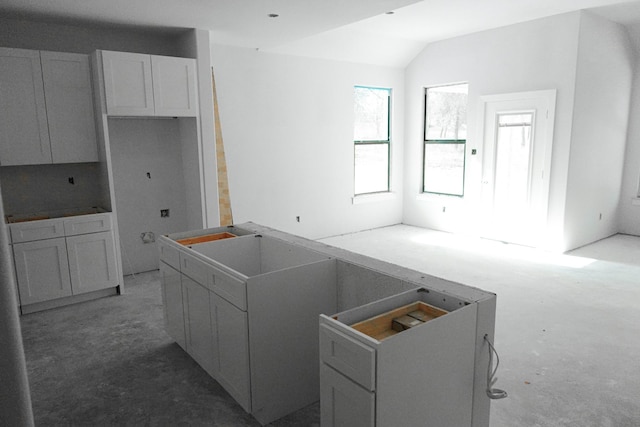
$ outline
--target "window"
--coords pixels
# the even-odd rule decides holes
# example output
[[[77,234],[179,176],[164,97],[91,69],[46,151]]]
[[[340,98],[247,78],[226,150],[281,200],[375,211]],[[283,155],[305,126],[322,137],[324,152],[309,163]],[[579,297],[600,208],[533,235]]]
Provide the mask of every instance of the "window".
[[[468,83],[428,88],[425,91],[425,119],[423,165],[423,192],[457,196],[464,196],[465,157],[466,149],[467,127],[466,120]]]
[[[390,148],[390,103],[391,89],[355,86],[354,91],[354,109],[355,115],[354,138],[354,195],[384,192],[389,192]]]

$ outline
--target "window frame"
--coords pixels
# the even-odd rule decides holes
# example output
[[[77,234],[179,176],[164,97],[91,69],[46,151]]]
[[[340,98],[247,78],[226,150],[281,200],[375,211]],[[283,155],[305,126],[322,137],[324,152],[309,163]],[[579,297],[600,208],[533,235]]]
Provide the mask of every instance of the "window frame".
[[[353,139],[354,147],[353,153],[354,157],[353,163],[354,167],[353,184],[354,188],[353,193],[355,198],[356,197],[379,194],[390,193],[391,189],[391,141],[392,125],[391,127],[392,88],[358,85],[354,85],[354,91],[358,88],[379,90],[387,92],[387,140],[368,139],[360,140]],[[356,165],[356,151],[358,146],[375,145],[386,145],[387,147],[386,190],[374,191],[360,193],[356,193],[355,185],[356,175],[355,169]]]
[[[423,141],[422,148],[422,174],[420,187],[421,189],[421,194],[429,194],[453,197],[464,198],[466,177],[466,163],[467,157],[466,148],[467,139],[427,139],[428,126],[427,113],[427,98],[429,90],[451,86],[467,85],[467,97],[468,95],[468,82],[460,82],[458,83],[453,83],[426,87],[424,88],[423,117],[423,128],[422,137]],[[462,182],[462,190],[461,194],[444,193],[431,191],[427,191],[425,187],[426,170],[426,153],[427,145],[463,145]],[[467,107],[468,105],[468,98],[467,100]]]

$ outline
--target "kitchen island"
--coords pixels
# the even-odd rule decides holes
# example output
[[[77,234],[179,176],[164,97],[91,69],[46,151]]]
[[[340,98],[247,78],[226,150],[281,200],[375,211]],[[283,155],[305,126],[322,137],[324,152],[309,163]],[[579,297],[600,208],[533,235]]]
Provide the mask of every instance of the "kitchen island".
[[[321,399],[322,426],[345,425],[387,426],[398,425],[424,425],[489,426],[489,400],[485,392],[489,355],[484,336],[493,337],[496,295],[475,288],[448,281],[252,223],[174,234],[159,238],[163,298],[167,331],[177,343],[232,395],[237,402],[264,425]],[[390,325],[395,319],[409,313],[393,311],[418,302],[418,315],[435,310],[440,314],[408,330],[393,330]],[[385,335],[368,335],[356,326],[389,313]]]

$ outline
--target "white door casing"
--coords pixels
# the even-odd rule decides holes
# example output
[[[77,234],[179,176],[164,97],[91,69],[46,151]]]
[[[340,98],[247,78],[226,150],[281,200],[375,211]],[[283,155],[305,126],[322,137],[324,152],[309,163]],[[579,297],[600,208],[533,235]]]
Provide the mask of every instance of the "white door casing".
[[[537,91],[484,96],[480,98],[482,123],[480,135],[483,142],[481,210],[482,214],[482,236],[493,239],[535,247],[542,246],[547,223],[552,148],[555,111],[556,90]],[[509,120],[524,133],[519,150],[522,164],[514,167],[514,159],[501,147],[509,143],[509,132],[506,132]],[[527,119],[531,124],[530,129],[525,123]],[[505,170],[506,165],[512,170]]]

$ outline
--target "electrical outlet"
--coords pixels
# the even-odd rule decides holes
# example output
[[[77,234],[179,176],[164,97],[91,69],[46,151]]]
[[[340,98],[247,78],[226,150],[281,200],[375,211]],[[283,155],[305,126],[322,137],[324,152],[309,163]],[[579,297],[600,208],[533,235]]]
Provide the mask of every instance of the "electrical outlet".
[[[299,224],[300,220],[300,216],[296,216],[296,220]]]
[[[68,180],[69,183],[73,185],[75,184],[74,179],[74,177],[69,177]]]
[[[162,209],[161,208],[160,213],[161,218],[165,218],[170,216],[170,212],[169,209]]]

